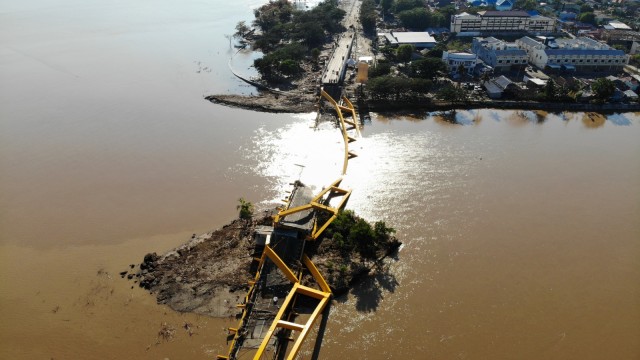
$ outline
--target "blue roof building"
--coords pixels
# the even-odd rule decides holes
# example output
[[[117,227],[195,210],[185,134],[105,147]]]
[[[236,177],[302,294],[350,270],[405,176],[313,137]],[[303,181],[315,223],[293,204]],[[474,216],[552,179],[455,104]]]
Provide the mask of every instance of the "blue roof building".
[[[548,37],[538,37],[535,39],[528,37],[524,37],[515,41],[518,47],[526,51],[528,56],[529,63],[533,64],[539,68],[544,69],[586,72],[614,72],[621,71],[624,66],[628,63],[628,56],[621,50],[616,50],[605,44],[589,38],[583,37],[572,39],[555,39]]]

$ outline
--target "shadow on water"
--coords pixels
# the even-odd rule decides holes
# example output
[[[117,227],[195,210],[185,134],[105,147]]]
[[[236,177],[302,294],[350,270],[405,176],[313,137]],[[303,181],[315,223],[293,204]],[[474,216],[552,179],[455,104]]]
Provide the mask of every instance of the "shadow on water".
[[[607,120],[614,124],[614,125],[621,126],[629,126],[632,124],[630,119],[627,116],[627,114],[612,114],[607,117]]]
[[[376,311],[380,303],[384,297],[384,291],[393,293],[399,284],[394,274],[391,273],[389,264],[381,264],[375,268],[375,273],[367,277],[350,292],[356,299],[356,310],[360,312],[367,312]]]
[[[322,345],[323,340],[330,312],[331,304],[330,300],[323,311],[322,318],[318,331],[314,347],[313,353],[311,357],[312,360],[315,360],[319,359],[320,352]]]

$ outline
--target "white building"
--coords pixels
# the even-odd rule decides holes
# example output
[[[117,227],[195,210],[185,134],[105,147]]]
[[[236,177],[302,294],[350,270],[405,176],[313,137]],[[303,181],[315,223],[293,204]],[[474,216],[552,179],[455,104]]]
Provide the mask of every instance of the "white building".
[[[509,71],[513,67],[524,67],[527,63],[527,52],[519,48],[516,43],[510,43],[491,37],[483,38],[477,37],[473,39],[472,50],[478,57],[480,59],[497,71]]]
[[[442,59],[447,66],[449,71],[452,76],[456,76],[460,75],[459,70],[461,64],[463,65],[467,74],[472,74],[474,70],[477,63],[477,55],[471,53],[463,52],[453,52],[443,51]]]
[[[389,33],[385,33],[383,34],[386,40],[390,45],[394,45],[396,46],[406,44],[413,45],[417,49],[433,48],[437,44],[436,40],[427,32],[396,32],[392,31]]]
[[[527,32],[539,34],[554,33],[557,20],[538,15],[533,16],[524,11],[485,11],[477,13],[479,15],[472,15],[464,12],[451,17],[450,31],[463,36],[476,36],[484,34],[491,34],[515,32]]]
[[[529,37],[524,37],[515,41],[517,45],[528,53],[528,62],[542,69],[563,70],[586,72],[604,72],[621,71],[624,66],[628,61],[628,56],[621,50],[616,50],[605,44],[589,38],[583,37],[572,39],[561,39],[545,38],[533,39]]]

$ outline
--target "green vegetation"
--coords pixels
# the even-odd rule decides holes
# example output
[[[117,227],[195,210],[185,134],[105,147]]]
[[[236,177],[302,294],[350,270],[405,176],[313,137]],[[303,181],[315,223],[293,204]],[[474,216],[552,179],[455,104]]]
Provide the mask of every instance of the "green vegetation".
[[[346,13],[337,7],[337,0],[325,0],[312,9],[307,11],[296,10],[288,0],[274,0],[264,5],[254,11],[255,18],[253,25],[261,30],[260,34],[255,36],[254,45],[265,53],[264,57],[254,61],[254,65],[264,79],[275,81],[287,77],[299,75],[301,69],[300,64],[308,54],[313,57],[309,49],[316,48],[331,40],[331,36],[344,30],[341,22]],[[237,27],[238,33],[242,30]]]
[[[428,27],[448,26],[451,15],[456,13],[454,6],[446,7],[439,11],[431,12],[425,5],[422,0],[396,0],[392,8],[400,21],[404,27],[421,31]]]
[[[590,24],[595,25],[596,25],[596,18],[594,13],[592,12],[589,12],[585,13],[581,13],[579,17],[579,21]]]
[[[266,80],[276,80],[284,76],[292,76],[298,74],[301,70],[299,64],[304,58],[308,50],[306,46],[298,43],[292,43],[283,46],[272,52],[267,54],[262,58],[256,59],[254,62],[254,66]]]
[[[403,11],[409,10],[417,8],[424,8],[424,4],[422,0],[395,0],[393,8],[395,13],[399,13]]]
[[[441,73],[446,73],[447,69],[446,65],[440,58],[430,57],[414,61],[411,64],[411,68],[413,75],[424,79],[428,79],[432,80]]]
[[[238,199],[239,203],[235,209],[239,210],[239,215],[240,219],[251,219],[253,215],[253,213],[254,207],[252,203],[247,201],[243,198]]]
[[[394,0],[380,0],[380,5],[382,9],[383,13],[387,14],[391,10],[392,6],[393,8]]]
[[[544,88],[544,96],[545,100],[549,101],[553,101],[556,100],[557,95],[557,91],[555,83],[552,79],[549,79],[546,84]]]
[[[411,60],[412,55],[416,48],[412,45],[407,44],[403,44],[398,47],[396,51],[396,56],[398,61],[403,62],[407,62]]]
[[[591,84],[591,88],[594,94],[595,99],[598,101],[605,101],[609,99],[613,95],[615,91],[615,87],[614,83],[610,80],[605,78],[599,78]]]
[[[332,238],[333,242],[332,246],[336,247],[345,255],[355,251],[359,253],[363,259],[375,260],[380,256],[382,251],[387,250],[388,246],[393,234],[395,233],[395,229],[386,226],[385,222],[379,221],[372,226],[363,219],[355,215],[353,211],[347,210],[340,212],[336,218],[326,231],[326,235]],[[346,267],[339,272],[346,272]]]
[[[364,32],[369,35],[374,35],[376,31],[376,23],[377,15],[375,9],[375,2],[372,0],[363,0],[361,5],[360,12],[360,21]]]
[[[426,79],[389,76],[387,75],[370,79],[367,85],[367,89],[371,98],[381,100],[413,100],[423,96],[429,92],[433,87],[433,82]]]
[[[387,75],[391,73],[391,63],[386,60],[379,60],[375,66],[369,68],[369,72],[368,74],[370,79],[381,76]]]
[[[449,101],[454,103],[458,103],[466,101],[468,97],[467,91],[460,87],[455,86],[451,85],[446,85],[439,90],[436,94],[437,98],[445,101]]]

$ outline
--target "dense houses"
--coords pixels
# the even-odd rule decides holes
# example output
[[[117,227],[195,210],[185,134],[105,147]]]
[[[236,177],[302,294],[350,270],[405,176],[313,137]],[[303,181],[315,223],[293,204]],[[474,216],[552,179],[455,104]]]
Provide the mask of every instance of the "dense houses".
[[[585,18],[584,13],[593,10],[594,2],[588,0],[580,4],[564,3],[559,6],[551,1],[550,5],[540,4],[536,7],[548,17],[536,11],[513,10],[514,0],[461,0],[441,5],[442,1],[428,0],[430,10],[449,5],[461,10],[450,16],[449,33],[427,29],[422,32],[405,32],[401,27],[394,31],[379,34],[388,45],[412,44],[424,56],[432,56],[434,48],[442,53],[441,58],[452,78],[462,82],[475,77],[490,98],[495,99],[507,97],[534,98],[541,93],[549,91],[549,83],[564,90],[563,97],[570,93],[578,101],[587,101],[592,95],[589,85],[598,79],[605,78],[616,84],[616,93],[611,99],[630,99],[637,102],[636,91],[640,91],[640,75],[633,75],[632,68],[628,68],[631,54],[640,54],[640,32],[607,14],[597,11],[592,16],[602,25],[582,22]],[[465,83],[463,87],[474,89],[479,86]],[[479,7],[488,7],[487,11],[477,11]],[[439,43],[435,38],[446,40],[445,44]],[[422,56],[416,52],[413,59],[418,59]]]

